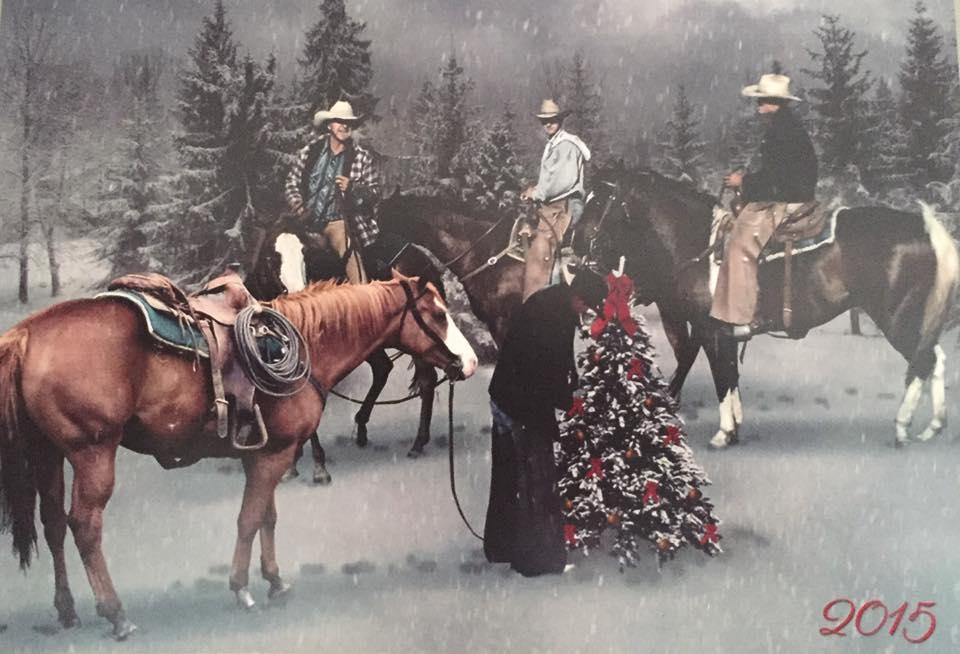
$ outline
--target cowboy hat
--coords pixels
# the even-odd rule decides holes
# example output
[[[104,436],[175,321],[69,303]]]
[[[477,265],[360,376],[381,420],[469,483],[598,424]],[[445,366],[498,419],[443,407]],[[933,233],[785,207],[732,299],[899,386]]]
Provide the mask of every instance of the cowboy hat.
[[[799,98],[789,93],[790,78],[784,75],[776,74],[765,74],[761,76],[758,84],[747,86],[742,91],[742,95],[747,97],[764,98],[774,98],[797,101],[803,101]]]
[[[316,113],[313,120],[314,126],[319,127],[325,123],[333,120],[346,123],[355,123],[360,121],[361,117],[355,115],[351,103],[341,100],[334,103],[328,111],[321,110]]]
[[[539,113],[535,114],[538,119],[543,120],[556,118],[561,119],[568,115],[570,112],[566,110],[561,111],[557,103],[552,99],[545,99],[542,102]]]

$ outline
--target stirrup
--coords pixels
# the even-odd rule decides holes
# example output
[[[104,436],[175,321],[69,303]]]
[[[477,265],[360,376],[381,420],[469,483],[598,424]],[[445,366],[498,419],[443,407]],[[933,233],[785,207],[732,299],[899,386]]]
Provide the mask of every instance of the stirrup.
[[[232,434],[231,441],[234,448],[243,451],[249,451],[262,449],[268,443],[268,433],[258,404],[253,404],[254,419],[253,424],[246,423],[234,429]],[[247,437],[255,428],[259,431],[260,437],[258,441],[251,444],[246,443]],[[239,420],[239,416],[235,419]]]

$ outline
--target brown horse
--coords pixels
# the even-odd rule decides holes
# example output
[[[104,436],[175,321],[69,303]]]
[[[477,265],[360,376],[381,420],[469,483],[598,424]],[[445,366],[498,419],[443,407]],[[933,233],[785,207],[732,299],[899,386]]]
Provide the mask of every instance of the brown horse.
[[[921,216],[882,207],[860,207],[839,212],[834,242],[794,258],[792,322],[788,335],[797,338],[855,306],[869,315],[908,364],[906,391],[896,418],[896,444],[908,441],[908,430],[926,379],[930,381],[934,418],[918,439],[927,440],[939,433],[945,424],[943,351],[937,344],[951,307],[960,276],[957,249],[948,233],[926,206]],[[677,393],[701,347],[708,356],[720,405],[720,428],[710,444],[722,448],[736,441],[737,429],[743,418],[738,387],[739,373],[734,340],[720,336],[708,315],[711,307],[709,258],[697,259],[709,242],[715,199],[649,170],[632,174],[615,170],[604,172],[611,181],[599,184],[578,226],[574,244],[602,267],[614,266],[621,255],[626,256],[627,272],[635,280],[638,300],[657,304],[679,361],[672,389]],[[784,290],[784,264],[776,262],[761,266],[759,315],[784,328],[780,321]]]
[[[114,636],[122,640],[137,628],[127,619],[108,572],[101,546],[103,512],[113,490],[115,457],[118,446],[162,457],[238,457],[229,444],[209,435],[212,397],[208,373],[192,359],[157,348],[149,339],[138,311],[115,298],[66,301],[29,317],[0,337],[0,472],[4,526],[12,526],[14,546],[23,568],[28,567],[36,540],[34,508],[37,493],[45,536],[54,560],[56,606],[60,622],[68,628],[78,622],[67,577],[63,543],[69,523],[92,588],[98,612],[112,623]],[[270,304],[300,330],[309,348],[313,382],[289,398],[257,396],[270,437],[266,448],[242,456],[246,478],[229,586],[245,608],[255,603],[247,587],[253,538],[260,532],[262,576],[270,583],[270,598],[285,594],[289,587],[282,581],[276,559],[274,533],[277,515],[273,491],[298,446],[316,430],[324,408],[324,394],[375,350],[386,346],[399,348],[466,378],[478,366],[475,354],[448,315],[437,289],[407,277],[361,286],[316,285]],[[64,457],[72,464],[74,476],[69,518],[64,509]]]

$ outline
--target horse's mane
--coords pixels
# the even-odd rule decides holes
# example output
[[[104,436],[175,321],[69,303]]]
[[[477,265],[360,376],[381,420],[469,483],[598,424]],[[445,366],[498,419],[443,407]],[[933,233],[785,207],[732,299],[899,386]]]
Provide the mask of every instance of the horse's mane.
[[[669,177],[659,172],[649,168],[641,168],[635,172],[635,179],[640,183],[646,183],[666,188],[672,195],[680,195],[685,199],[699,202],[711,207],[716,204],[717,198],[697,188],[691,183]]]
[[[456,224],[460,226],[472,224],[484,224],[488,226],[496,222],[496,218],[477,215],[476,209],[461,201],[447,197],[422,194],[401,194],[385,200],[380,207],[381,212],[395,212],[399,210],[407,214],[403,219],[408,219],[410,214],[414,218],[433,224],[440,222]]]
[[[400,288],[401,279],[358,285],[352,285],[334,281],[320,281],[311,283],[301,291],[277,298],[264,304],[284,315],[299,329],[308,343],[315,343],[327,331],[342,333],[354,333],[364,336],[369,336],[381,331],[390,312],[390,301]]]

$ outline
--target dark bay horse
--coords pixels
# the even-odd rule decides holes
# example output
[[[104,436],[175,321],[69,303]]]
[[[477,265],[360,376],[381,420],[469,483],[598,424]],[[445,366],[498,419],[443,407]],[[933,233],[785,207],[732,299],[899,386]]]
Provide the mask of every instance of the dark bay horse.
[[[449,270],[461,281],[474,314],[487,326],[495,343],[499,346],[504,339],[508,318],[521,302],[523,264],[508,256],[499,257],[492,265],[490,259],[504,250],[510,238],[512,221],[493,222],[486,218],[474,216],[464,207],[439,198],[397,193],[378,204],[378,221],[385,237],[395,237],[424,247],[442,262],[449,262]],[[286,250],[286,255],[270,250],[261,258],[261,262],[248,278],[248,284],[268,298],[284,292],[291,279],[297,276],[301,261],[300,244],[296,241],[289,250],[279,243],[276,250]],[[419,455],[429,441],[433,398],[433,385],[437,379],[435,370],[415,363],[417,369],[413,386],[421,391],[421,411],[418,432],[410,452],[411,456]],[[373,382],[355,419],[359,437],[366,434],[366,422],[392,368],[386,356],[375,353],[368,361],[374,373]],[[395,264],[400,273],[425,277],[435,282],[442,279],[442,273],[429,258],[419,255],[417,249],[408,249]],[[316,466],[323,466],[323,449],[315,436],[311,441]],[[295,235],[295,229],[289,228],[283,233]],[[281,275],[281,269],[288,269],[288,275]],[[278,240],[275,234],[270,242]]]
[[[845,209],[838,214],[835,242],[793,259],[793,324],[789,334],[796,338],[853,307],[863,308],[907,362],[906,391],[896,417],[896,444],[903,444],[910,438],[907,431],[922,394],[924,381],[930,381],[934,417],[917,439],[930,440],[945,426],[944,379],[944,354],[937,342],[952,306],[960,274],[957,250],[952,238],[927,206],[920,215],[879,207]],[[626,271],[635,281],[639,301],[657,303],[679,362],[672,389],[678,392],[701,347],[706,351],[720,404],[720,428],[710,444],[722,448],[736,441],[742,414],[738,385],[739,374],[735,342],[718,335],[709,315],[711,304],[709,257],[693,262],[708,245],[715,199],[651,171],[608,173],[611,181],[599,184],[576,231],[575,244],[579,254],[588,254],[599,265],[612,268],[621,255],[626,256]],[[783,305],[784,269],[781,261],[761,265],[759,315],[779,322]]]
[[[0,338],[0,503],[3,527],[10,527],[22,567],[28,567],[37,538],[34,519],[35,501],[39,493],[41,519],[54,562],[56,607],[60,622],[68,628],[78,623],[67,575],[64,548],[66,528],[70,526],[94,594],[98,613],[112,622],[114,635],[122,640],[137,628],[127,619],[108,572],[101,544],[104,509],[113,491],[116,450],[120,445],[139,452],[168,457],[238,457],[229,444],[210,434],[212,393],[206,364],[157,348],[148,338],[141,316],[130,305],[109,297],[61,302],[20,322]],[[435,288],[408,277],[361,286],[315,285],[270,304],[298,327],[310,349],[313,382],[286,399],[257,395],[271,439],[265,448],[242,456],[246,478],[229,586],[244,607],[255,605],[247,584],[253,538],[260,532],[262,576],[269,582],[271,598],[290,590],[279,575],[274,536],[277,514],[273,491],[299,445],[316,430],[324,409],[323,394],[377,349],[393,346],[466,378],[476,370],[477,357],[447,313],[446,306]],[[70,514],[65,514],[64,458],[74,470]]]
[[[252,295],[259,300],[266,301],[303,288],[312,280],[343,278],[342,265],[332,257],[322,252],[306,251],[298,226],[286,221],[270,232],[264,240],[264,246],[245,282]],[[441,270],[435,267],[427,254],[415,249],[406,249],[395,259],[396,252],[382,247],[376,258],[367,250],[364,260],[371,278],[387,278],[393,273],[370,265],[372,259],[388,259],[385,263],[392,263],[392,271],[403,275],[414,276],[433,284],[445,299]],[[368,443],[368,424],[374,408],[394,366],[393,361],[383,348],[370,354],[366,361],[372,372],[371,385],[354,417],[357,445],[364,448]],[[420,456],[429,439],[436,385],[438,379],[434,366],[414,358],[415,373],[410,387],[420,395],[420,418],[417,434],[408,454],[412,459]],[[332,478],[326,467],[326,454],[316,433],[309,438],[314,462],[313,482],[323,484],[329,484]],[[286,478],[297,476],[295,462]],[[303,454],[300,448],[296,460]]]

